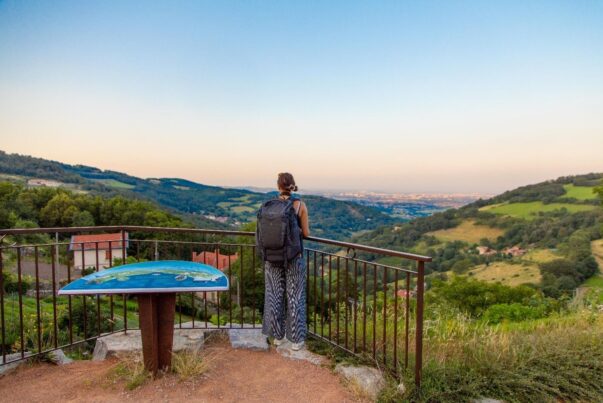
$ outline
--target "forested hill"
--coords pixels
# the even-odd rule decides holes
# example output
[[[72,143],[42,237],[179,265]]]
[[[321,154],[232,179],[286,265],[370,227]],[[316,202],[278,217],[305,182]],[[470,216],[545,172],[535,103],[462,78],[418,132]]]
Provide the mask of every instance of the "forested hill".
[[[388,225],[352,238],[354,242],[424,254],[434,257],[434,261],[428,265],[429,272],[452,273],[471,276],[485,281],[498,281],[511,285],[527,283],[541,287],[545,294],[556,296],[570,292],[597,273],[596,253],[603,253],[603,243],[597,239],[603,238],[603,210],[601,206],[603,173],[563,177],[554,180],[518,188],[486,200],[480,200],[458,209],[453,209],[398,225]]]
[[[161,206],[199,227],[212,228],[236,227],[241,224],[255,219],[255,214],[260,204],[272,195],[247,190],[209,186],[178,178],[156,178],[144,179],[113,171],[104,171],[94,167],[66,164],[54,161],[15,154],[10,154],[0,151],[0,180],[7,180],[19,182],[32,186],[41,185],[65,187],[74,191],[109,196],[122,195],[126,197],[148,200]],[[343,201],[312,195],[302,196],[312,214],[312,231],[315,236],[339,239],[349,237],[360,231],[373,229],[385,224],[393,223],[394,219],[375,208],[348,201]]]

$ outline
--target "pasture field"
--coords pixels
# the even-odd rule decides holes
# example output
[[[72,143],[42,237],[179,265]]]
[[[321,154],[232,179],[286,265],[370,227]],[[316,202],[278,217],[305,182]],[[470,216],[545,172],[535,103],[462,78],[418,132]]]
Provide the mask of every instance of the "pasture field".
[[[551,261],[555,259],[562,258],[562,256],[553,251],[549,249],[532,249],[522,257],[522,261],[527,261],[538,264],[539,263],[543,263]]]
[[[6,180],[14,182],[14,181],[22,183],[27,181],[27,178],[23,176],[17,175],[6,174],[0,173],[0,180]]]
[[[236,213],[243,213],[247,212],[248,213],[252,213],[256,211],[255,209],[249,206],[239,205],[231,208],[232,211]]]
[[[580,200],[586,200],[597,199],[597,194],[593,193],[594,187],[582,186],[576,186],[572,184],[567,184],[563,186],[566,192],[564,197],[573,198]]]
[[[468,272],[470,276],[476,279],[489,282],[500,282],[505,285],[516,286],[527,283],[538,284],[541,280],[540,270],[536,264],[524,263],[500,262],[494,262],[486,266],[485,264],[477,266]]]
[[[503,236],[504,230],[483,225],[477,225],[473,220],[465,220],[456,227],[443,230],[440,230],[427,233],[427,235],[432,235],[442,242],[448,242],[457,240],[466,242],[470,244],[477,243],[484,238],[495,241],[498,236]]]
[[[95,182],[98,182],[110,187],[121,189],[133,189],[135,186],[126,183],[113,179],[94,179]]]
[[[586,287],[597,289],[599,290],[599,302],[603,305],[603,239],[599,239],[592,242],[591,247],[592,252],[599,266],[599,272],[584,282],[583,286]]]
[[[245,195],[243,196],[230,198],[229,200],[233,201],[237,201],[243,203],[249,203],[250,201],[250,195]]]
[[[569,213],[573,213],[591,210],[597,207],[593,205],[585,205],[565,203],[555,203],[545,204],[539,201],[535,202],[511,203],[504,203],[491,205],[480,208],[480,211],[485,211],[496,214],[504,215],[527,220],[531,220],[537,218],[538,214],[541,213],[552,212],[557,210],[566,209]]]

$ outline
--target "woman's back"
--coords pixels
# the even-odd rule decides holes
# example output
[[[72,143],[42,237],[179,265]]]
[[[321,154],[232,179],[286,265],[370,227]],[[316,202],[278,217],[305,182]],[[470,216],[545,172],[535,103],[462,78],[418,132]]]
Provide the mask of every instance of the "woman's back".
[[[289,198],[293,198],[293,206],[295,211],[298,218],[298,222],[302,231],[303,237],[308,237],[310,233],[309,230],[309,226],[308,213],[307,208],[304,202],[299,198],[290,195],[286,193],[282,193],[278,196],[282,199],[285,200]]]

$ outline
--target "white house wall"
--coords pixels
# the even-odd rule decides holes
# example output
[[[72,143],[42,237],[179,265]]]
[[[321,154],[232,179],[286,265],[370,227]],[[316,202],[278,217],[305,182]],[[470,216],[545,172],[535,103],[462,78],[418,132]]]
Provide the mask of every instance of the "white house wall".
[[[85,267],[96,267],[96,250],[84,250],[84,261]],[[109,260],[110,259],[106,259],[106,250],[98,250],[98,266],[101,270],[111,266]],[[77,270],[82,270],[82,252],[77,250],[73,252],[74,254],[74,268]],[[117,249],[112,249],[112,259],[122,259],[122,249],[121,248]]]

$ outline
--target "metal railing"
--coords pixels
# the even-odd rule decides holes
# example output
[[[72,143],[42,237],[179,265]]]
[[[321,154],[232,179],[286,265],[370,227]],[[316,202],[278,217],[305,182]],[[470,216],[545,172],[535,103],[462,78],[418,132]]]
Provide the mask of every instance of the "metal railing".
[[[91,227],[0,229],[0,333],[1,365],[64,348],[73,347],[91,342],[104,335],[138,328],[137,304],[128,295],[58,296],[57,291],[61,286],[88,272],[101,270],[125,262],[149,260],[195,260],[215,265],[228,275],[230,286],[229,291],[178,294],[176,327],[184,329],[234,328],[249,329],[261,327],[264,279],[261,261],[257,258],[253,232],[198,229],[130,226],[99,226]],[[424,272],[425,265],[431,258],[414,254],[308,236],[305,243],[307,320],[309,334],[347,352],[367,359],[396,376],[414,369],[415,384],[420,385],[422,364]],[[67,235],[120,233],[118,239],[99,236],[92,241],[70,242]]]

